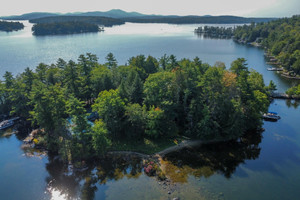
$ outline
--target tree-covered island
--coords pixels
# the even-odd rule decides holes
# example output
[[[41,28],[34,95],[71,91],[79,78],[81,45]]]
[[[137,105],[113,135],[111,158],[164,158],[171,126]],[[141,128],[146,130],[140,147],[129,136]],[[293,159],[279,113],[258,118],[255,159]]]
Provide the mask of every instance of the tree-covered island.
[[[0,20],[0,31],[10,32],[15,31],[22,30],[24,28],[24,24],[19,22],[14,22],[4,21]]]
[[[203,27],[199,27],[194,30],[195,33],[201,35],[205,36],[203,37],[220,38],[232,38],[234,34],[234,31],[235,29],[231,27],[227,28],[225,27],[209,26],[205,26]]]
[[[33,35],[47,35],[70,34],[85,33],[92,32],[96,32],[104,30],[98,27],[100,26],[105,27],[124,24],[125,22],[119,19],[115,19],[106,17],[81,16],[53,16],[51,17],[46,17],[35,19],[29,20],[30,23],[35,23],[32,28]]]
[[[70,34],[85,33],[98,32],[102,30],[101,28],[100,30],[99,25],[82,22],[56,22],[52,23],[46,23],[36,24],[32,26],[33,35],[39,36],[42,35],[61,35]]]
[[[36,147],[41,147],[58,154],[65,160],[74,162],[98,157],[110,150],[132,150],[132,146],[142,146],[146,152],[147,146],[155,150],[170,141],[175,141],[183,136],[193,139],[212,140],[233,140],[238,138],[248,131],[260,129],[262,122],[262,113],[267,111],[269,104],[269,96],[271,88],[265,86],[262,75],[255,71],[248,69],[245,59],[240,58],[232,62],[230,69],[226,69],[224,64],[219,62],[213,66],[203,63],[198,58],[177,60],[174,55],[168,56],[164,55],[159,59],[149,56],[140,55],[130,58],[127,65],[118,65],[112,53],[107,55],[105,64],[100,64],[96,56],[89,53],[85,55],[80,55],[76,63],[71,60],[67,62],[60,59],[53,65],[40,64],[33,70],[26,68],[24,72],[14,77],[10,72],[6,72],[0,85],[0,115],[19,116],[25,122],[31,123],[31,127],[38,130],[31,133],[33,142]],[[92,126],[88,119],[95,121]]]

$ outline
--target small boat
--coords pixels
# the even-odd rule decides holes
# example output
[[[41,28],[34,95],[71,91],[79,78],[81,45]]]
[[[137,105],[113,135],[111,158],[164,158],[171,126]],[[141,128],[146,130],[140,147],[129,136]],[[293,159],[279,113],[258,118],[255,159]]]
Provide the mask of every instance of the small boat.
[[[283,71],[283,68],[277,68],[273,67],[271,68],[267,68],[268,71]]]
[[[14,125],[14,120],[4,120],[6,121],[2,121],[0,124],[0,130],[3,130]]]
[[[276,121],[280,119],[280,116],[275,112],[270,112],[263,114],[263,119],[267,120]]]

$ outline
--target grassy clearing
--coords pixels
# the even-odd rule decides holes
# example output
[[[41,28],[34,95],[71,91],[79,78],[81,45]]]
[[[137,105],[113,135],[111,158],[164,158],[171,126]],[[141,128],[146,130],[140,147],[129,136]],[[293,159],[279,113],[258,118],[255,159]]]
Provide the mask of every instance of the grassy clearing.
[[[110,150],[113,151],[130,151],[142,153],[150,155],[161,151],[169,147],[179,144],[184,138],[177,136],[179,137],[172,138],[166,139],[168,138],[156,139],[149,139],[145,138],[138,141],[126,140],[119,141],[117,142],[113,142],[113,144]]]

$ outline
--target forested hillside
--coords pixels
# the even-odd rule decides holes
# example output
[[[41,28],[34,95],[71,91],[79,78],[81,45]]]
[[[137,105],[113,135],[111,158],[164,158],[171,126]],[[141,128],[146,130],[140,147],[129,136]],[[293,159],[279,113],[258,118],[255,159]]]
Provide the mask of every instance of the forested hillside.
[[[294,72],[300,76],[300,16],[298,15],[290,18],[284,18],[269,22],[265,23],[261,23],[241,26],[236,28],[234,35],[237,41],[248,43],[253,42],[257,42],[263,47],[267,48],[267,53],[271,56],[275,56],[275,59],[279,61],[278,63],[287,70]]]

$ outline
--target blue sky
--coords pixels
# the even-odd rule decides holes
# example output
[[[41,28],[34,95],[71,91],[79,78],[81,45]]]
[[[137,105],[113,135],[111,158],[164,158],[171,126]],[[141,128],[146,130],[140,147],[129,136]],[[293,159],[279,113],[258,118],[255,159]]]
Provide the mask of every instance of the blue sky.
[[[58,12],[62,13],[84,11],[106,11],[112,9],[122,9],[126,11],[135,11],[147,14],[162,14],[167,15],[171,14],[178,15],[233,15],[250,17],[289,17],[296,14],[300,14],[300,0],[185,0],[181,1],[175,0],[98,0],[86,0],[82,1],[74,0],[9,0],[1,3],[0,11],[0,16],[12,15],[17,14],[22,14],[30,12]]]

